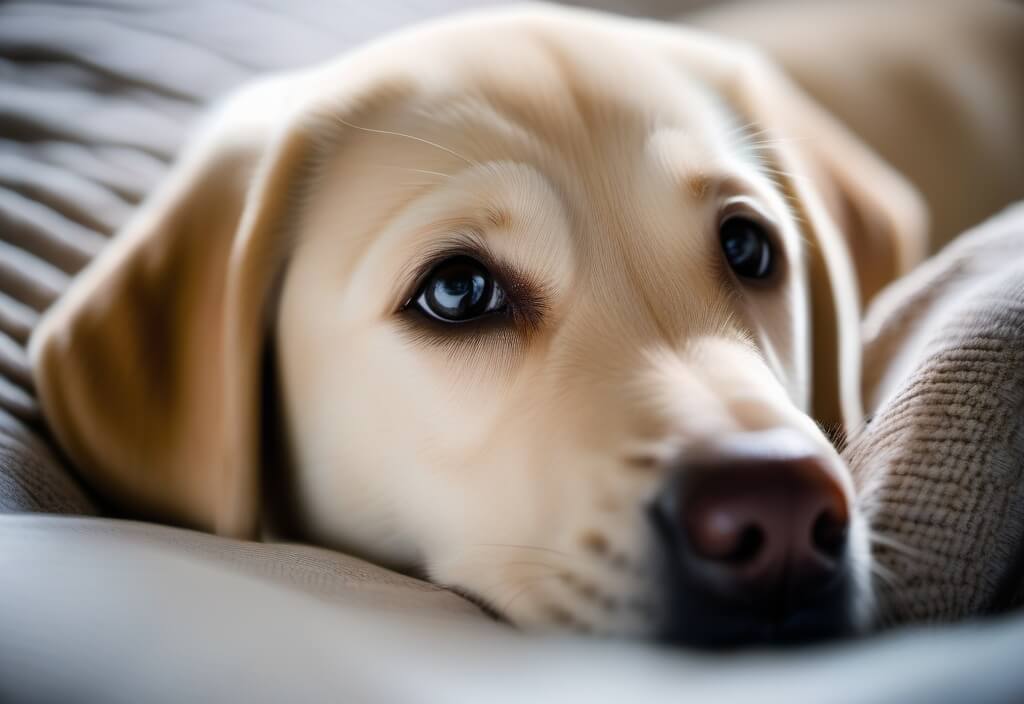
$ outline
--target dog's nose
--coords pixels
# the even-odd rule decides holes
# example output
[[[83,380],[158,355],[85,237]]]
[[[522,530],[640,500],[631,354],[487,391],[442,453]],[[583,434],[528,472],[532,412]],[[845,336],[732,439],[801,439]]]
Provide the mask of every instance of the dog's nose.
[[[672,518],[690,548],[691,559],[715,566],[730,587],[751,592],[773,592],[784,587],[796,591],[806,583],[826,578],[837,569],[845,542],[848,514],[842,490],[814,458],[787,459],[769,458],[754,466],[735,465],[697,472],[687,484],[680,512]]]
[[[848,596],[836,585],[843,580],[849,512],[845,493],[825,459],[790,430],[733,436],[702,458],[687,462],[671,479],[653,505],[653,517],[668,550],[680,593],[672,598],[687,600],[686,610],[703,602],[721,607],[726,614],[723,629],[741,632],[748,627],[752,640],[800,638],[801,623],[810,621],[810,630],[829,630],[836,625],[821,622],[842,617],[843,604],[830,603]]]

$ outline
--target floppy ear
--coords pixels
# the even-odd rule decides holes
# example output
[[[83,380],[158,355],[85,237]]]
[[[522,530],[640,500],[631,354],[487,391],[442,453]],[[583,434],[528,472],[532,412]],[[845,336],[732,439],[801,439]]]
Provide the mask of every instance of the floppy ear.
[[[860,307],[884,285],[909,270],[924,256],[926,245],[927,209],[915,189],[806,95],[768,61],[754,54],[741,61],[730,82],[731,98],[755,128],[769,135],[769,148],[764,153],[801,222],[808,241],[808,269],[811,303],[812,385],[812,416],[828,429],[846,434],[862,422],[862,403],[860,385]]]
[[[280,229],[294,173],[307,151],[307,133],[296,117],[286,117],[288,101],[272,80],[234,97],[185,154],[166,183],[46,315],[31,337],[30,354],[36,387],[45,415],[61,447],[94,488],[133,513],[230,535],[251,536],[258,526],[259,395],[266,303],[284,254]]]
[[[790,82],[789,86],[780,87],[779,108],[787,114],[783,118],[797,137],[793,149],[806,165],[811,187],[820,189],[827,209],[842,235],[852,260],[858,284],[860,303],[865,306],[884,286],[911,270],[925,258],[928,245],[928,214],[922,195],[901,175]]]

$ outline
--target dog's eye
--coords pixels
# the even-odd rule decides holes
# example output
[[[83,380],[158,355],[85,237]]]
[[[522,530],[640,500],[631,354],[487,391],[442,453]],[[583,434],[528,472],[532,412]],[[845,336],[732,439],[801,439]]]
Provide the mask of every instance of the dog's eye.
[[[430,272],[421,288],[413,299],[415,306],[426,315],[440,321],[450,323],[462,323],[505,310],[507,306],[506,294],[483,264],[469,256],[456,256],[442,262]]]
[[[724,221],[720,227],[720,241],[725,257],[733,271],[740,277],[751,279],[763,279],[771,274],[773,267],[773,252],[770,240],[763,226],[748,218],[740,216],[733,216]]]

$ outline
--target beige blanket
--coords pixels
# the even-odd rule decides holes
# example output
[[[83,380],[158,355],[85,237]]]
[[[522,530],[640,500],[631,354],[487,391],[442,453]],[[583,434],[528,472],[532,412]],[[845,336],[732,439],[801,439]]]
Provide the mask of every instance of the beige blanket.
[[[873,526],[878,536],[876,554],[884,571],[879,580],[885,612],[893,621],[950,620],[1021,604],[1024,596],[1024,202],[965,235],[905,279],[893,285],[875,301],[865,320],[865,387],[872,418],[846,452],[874,515]]]

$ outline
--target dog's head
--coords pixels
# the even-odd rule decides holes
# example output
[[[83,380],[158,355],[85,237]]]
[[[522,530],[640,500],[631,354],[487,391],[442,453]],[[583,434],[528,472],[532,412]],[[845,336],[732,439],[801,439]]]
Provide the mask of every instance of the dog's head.
[[[254,535],[268,503],[275,503],[305,537],[424,574],[473,596],[515,623],[718,643],[805,638],[845,632],[863,622],[870,599],[867,538],[847,472],[821,426],[838,437],[859,421],[857,278],[869,292],[909,264],[920,213],[909,189],[764,61],[743,47],[697,33],[571,11],[530,8],[446,21],[391,38],[328,65],[262,81],[227,102],[183,157],[170,180],[45,318],[30,347],[40,398],[62,447],[99,491],[135,513],[232,535]]]

